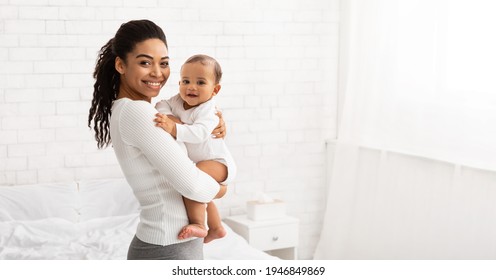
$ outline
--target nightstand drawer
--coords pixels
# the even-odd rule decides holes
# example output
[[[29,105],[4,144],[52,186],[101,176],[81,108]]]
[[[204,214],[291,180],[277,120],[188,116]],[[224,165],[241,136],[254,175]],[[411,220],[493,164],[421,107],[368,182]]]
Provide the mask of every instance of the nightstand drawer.
[[[299,229],[299,220],[293,217],[287,216],[275,219],[256,221],[248,219],[246,215],[238,215],[225,218],[225,223],[232,228],[232,230],[247,240],[250,245],[260,250],[265,251],[269,254],[276,256],[282,259],[297,259],[297,252]]]
[[[294,224],[289,224],[273,226],[257,228],[253,229],[249,232],[248,241],[253,247],[263,250],[269,250],[292,247],[296,246],[298,242],[298,227],[296,223]]]

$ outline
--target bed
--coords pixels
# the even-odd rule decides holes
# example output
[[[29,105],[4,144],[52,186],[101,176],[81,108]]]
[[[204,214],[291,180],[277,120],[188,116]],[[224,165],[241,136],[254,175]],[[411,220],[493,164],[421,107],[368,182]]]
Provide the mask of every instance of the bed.
[[[16,186],[0,186],[0,259],[47,259],[51,260],[66,259],[76,259],[80,260],[91,259],[101,260],[126,259],[127,250],[139,220],[139,207],[129,187],[124,179],[104,179],[63,183],[43,184]],[[228,259],[238,260],[249,259],[274,259],[276,258],[249,245],[243,238],[232,231],[226,224],[227,236],[222,239],[212,241],[204,246],[204,257],[211,260]]]

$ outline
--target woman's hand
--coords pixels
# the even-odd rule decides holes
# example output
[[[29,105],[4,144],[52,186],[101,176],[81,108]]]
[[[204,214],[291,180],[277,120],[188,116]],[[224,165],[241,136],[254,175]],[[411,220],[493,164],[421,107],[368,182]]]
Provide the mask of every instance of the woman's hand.
[[[225,138],[226,134],[227,134],[226,129],[225,123],[223,119],[222,113],[221,111],[217,111],[216,114],[219,118],[219,123],[217,127],[212,131],[212,136],[213,134],[214,138]]]

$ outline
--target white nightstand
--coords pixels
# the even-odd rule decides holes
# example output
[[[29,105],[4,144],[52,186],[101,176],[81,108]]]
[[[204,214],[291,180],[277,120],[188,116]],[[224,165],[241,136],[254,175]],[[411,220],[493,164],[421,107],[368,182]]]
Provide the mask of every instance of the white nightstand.
[[[246,215],[241,215],[239,216],[231,216],[224,219],[224,222],[238,234],[245,238],[251,246],[283,259],[297,259],[297,250],[299,230],[298,219],[293,217],[287,216],[281,218],[258,221],[248,219]]]

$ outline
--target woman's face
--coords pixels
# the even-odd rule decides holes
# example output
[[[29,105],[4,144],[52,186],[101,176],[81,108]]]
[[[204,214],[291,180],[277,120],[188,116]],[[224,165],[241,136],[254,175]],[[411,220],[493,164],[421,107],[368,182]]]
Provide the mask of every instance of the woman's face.
[[[151,98],[157,96],[169,77],[170,73],[168,51],[163,41],[159,39],[148,39],[135,45],[134,50],[127,54],[125,61],[118,57],[115,63],[116,70],[121,74],[120,88],[118,98],[126,97],[135,100],[143,100],[151,102]]]

